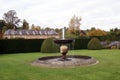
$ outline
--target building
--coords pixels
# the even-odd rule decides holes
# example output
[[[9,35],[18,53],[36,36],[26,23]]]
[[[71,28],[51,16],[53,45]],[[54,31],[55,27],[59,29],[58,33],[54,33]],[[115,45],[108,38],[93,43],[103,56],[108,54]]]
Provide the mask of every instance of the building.
[[[12,30],[10,29],[8,30],[4,33],[3,38],[12,39],[17,38],[30,39],[44,39],[52,37],[55,38],[59,38],[59,34],[53,30]]]

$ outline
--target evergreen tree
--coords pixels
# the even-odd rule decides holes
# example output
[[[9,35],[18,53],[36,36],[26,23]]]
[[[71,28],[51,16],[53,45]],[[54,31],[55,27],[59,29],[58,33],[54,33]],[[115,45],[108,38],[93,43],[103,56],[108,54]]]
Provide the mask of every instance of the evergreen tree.
[[[22,28],[28,30],[29,28],[29,24],[24,18]]]

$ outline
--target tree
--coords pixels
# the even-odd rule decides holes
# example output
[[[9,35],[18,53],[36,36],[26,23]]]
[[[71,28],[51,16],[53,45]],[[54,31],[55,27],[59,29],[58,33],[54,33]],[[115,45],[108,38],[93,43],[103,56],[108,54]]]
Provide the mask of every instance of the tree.
[[[81,18],[79,18],[74,15],[71,19],[69,23],[69,29],[72,30],[79,30],[80,28],[80,24]]]
[[[91,30],[92,31],[96,30],[96,28],[94,27],[92,27]]]
[[[77,17],[74,15],[70,20],[69,24],[69,28],[67,32],[69,33],[67,34],[76,35],[74,36],[79,36],[80,30],[80,24],[81,26],[80,22],[82,19],[78,17]]]
[[[2,30],[2,29],[6,24],[4,20],[0,20],[0,30]]]
[[[31,29],[34,30],[35,30],[35,26],[36,25],[32,24]]]
[[[31,29],[34,30],[41,30],[41,27],[40,26],[36,26],[33,24],[32,23]]]
[[[2,29],[2,33],[3,33],[7,30],[7,26],[4,26]]]
[[[6,30],[6,28],[5,30],[6,24],[4,20],[0,20],[0,38],[2,38],[3,34]]]
[[[24,18],[22,28],[25,29],[29,29],[29,24]]]
[[[110,35],[118,35],[119,37],[120,33],[120,29],[116,28],[112,28],[111,30],[110,28]]]
[[[116,35],[120,36],[120,31],[119,29],[116,33]]]
[[[19,18],[18,20],[17,14],[15,10],[9,10],[6,14],[5,12],[3,18],[7,24],[8,29],[17,29],[17,27],[19,24],[19,22],[21,22]]]
[[[41,27],[40,26],[36,26],[36,30],[41,30]]]
[[[58,34],[60,31],[60,29],[56,28],[55,29],[55,30]]]
[[[99,29],[95,29],[93,30],[92,28],[92,30],[88,32],[88,36],[103,36],[107,35],[107,32],[104,31]]]
[[[51,28],[50,27],[46,27],[45,30],[51,30]]]

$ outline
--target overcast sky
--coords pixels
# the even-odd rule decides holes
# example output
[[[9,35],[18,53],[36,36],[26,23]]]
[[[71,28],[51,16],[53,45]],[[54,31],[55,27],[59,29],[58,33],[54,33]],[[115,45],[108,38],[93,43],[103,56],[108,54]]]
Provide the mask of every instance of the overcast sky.
[[[38,26],[46,27],[57,28],[61,28],[65,26],[68,27],[69,22],[71,18],[75,15],[82,18],[81,25],[80,29],[85,30],[85,29],[89,29],[92,27],[94,27],[105,30],[109,30],[116,27],[120,29],[120,0],[0,0],[0,19],[2,19],[3,14],[9,11],[10,10],[15,10],[17,13],[17,15],[21,20],[25,19],[31,24],[40,25]]]

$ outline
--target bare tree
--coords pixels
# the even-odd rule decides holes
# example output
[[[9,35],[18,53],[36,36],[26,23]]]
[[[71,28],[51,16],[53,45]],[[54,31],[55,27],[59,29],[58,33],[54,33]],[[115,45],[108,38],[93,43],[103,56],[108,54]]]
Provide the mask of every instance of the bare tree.
[[[17,14],[15,10],[9,10],[6,14],[5,12],[3,18],[7,24],[8,29],[17,29],[18,24],[19,26],[20,19],[18,19]]]

